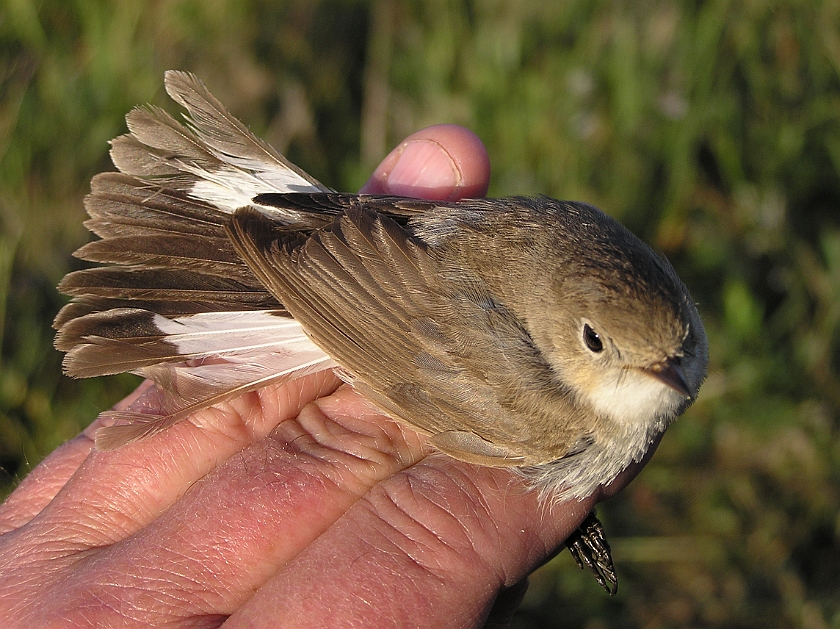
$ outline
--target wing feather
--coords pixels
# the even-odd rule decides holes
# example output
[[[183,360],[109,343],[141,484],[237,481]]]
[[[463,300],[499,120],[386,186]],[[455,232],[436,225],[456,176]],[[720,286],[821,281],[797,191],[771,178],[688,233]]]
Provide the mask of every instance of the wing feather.
[[[527,425],[513,409],[504,406],[490,374],[493,364],[532,350],[528,336],[517,327],[516,350],[502,356],[487,326],[511,320],[508,313],[488,313],[496,304],[471,281],[455,286],[441,280],[440,267],[424,246],[393,220],[362,208],[351,209],[328,229],[319,231],[297,250],[264,238],[270,218],[252,210],[238,210],[230,225],[231,239],[254,272],[285,305],[318,345],[327,349],[339,365],[350,374],[353,386],[394,416],[438,438],[444,450],[448,441],[441,436],[457,425],[459,437],[450,439],[451,443],[472,443],[473,451],[451,452],[457,456],[499,464],[522,464],[526,460],[515,450],[492,447],[485,440],[514,444],[529,439]],[[461,330],[473,326],[475,334]]]

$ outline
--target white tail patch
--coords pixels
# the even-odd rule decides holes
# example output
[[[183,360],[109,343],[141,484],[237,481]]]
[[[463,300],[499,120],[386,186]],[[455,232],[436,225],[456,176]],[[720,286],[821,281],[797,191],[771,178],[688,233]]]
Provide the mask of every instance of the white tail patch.
[[[232,361],[242,361],[254,356],[261,356],[273,351],[287,354],[326,355],[304,333],[300,323],[289,317],[279,316],[271,311],[244,311],[240,312],[211,312],[170,319],[156,314],[152,322],[165,336],[165,341],[175,346],[178,354],[186,359],[198,359],[212,357],[225,357]]]
[[[250,199],[262,193],[305,192],[324,192],[330,190],[291,163],[265,142],[254,135],[238,120],[232,116],[195,76],[185,72],[171,71],[166,73],[165,82],[167,93],[188,111],[186,118],[189,131],[218,162],[217,168],[210,168],[179,160],[174,166],[198,178],[190,192],[191,196],[206,201],[227,212],[252,204]]]
[[[217,358],[181,363],[162,363],[142,368],[134,372],[154,381],[162,395],[159,413],[141,413],[126,411],[106,411],[100,415],[105,420],[118,423],[100,429],[96,435],[96,447],[103,450],[114,449],[131,442],[156,434],[198,410],[223,402],[243,393],[274,383],[278,383],[335,367],[335,362],[301,333],[302,337],[289,333],[285,341],[278,340],[278,334],[273,337],[272,352],[261,351],[252,346],[235,348],[217,343]],[[184,336],[182,342],[206,344],[208,337],[204,332],[195,332],[198,336],[186,341],[190,334]],[[216,329],[210,336],[217,336],[222,332]]]

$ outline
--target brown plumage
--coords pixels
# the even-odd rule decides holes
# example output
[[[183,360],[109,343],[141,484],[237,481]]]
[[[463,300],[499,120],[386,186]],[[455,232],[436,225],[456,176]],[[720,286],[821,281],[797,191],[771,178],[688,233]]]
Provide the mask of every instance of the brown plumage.
[[[137,109],[127,117],[130,133],[113,141],[112,156],[120,172],[96,176],[87,201],[88,227],[101,238],[76,252],[84,260],[110,265],[71,273],[59,287],[74,299],[56,318],[58,348],[68,352],[64,366],[70,375],[84,377],[130,370],[153,379],[165,395],[161,415],[109,413],[123,424],[102,430],[96,444],[108,448],[153,434],[192,412],[258,386],[336,366],[347,381],[387,413],[425,433],[440,450],[471,463],[520,466],[548,496],[583,497],[643,456],[652,440],[694,399],[705,372],[707,345],[697,310],[670,265],[614,220],[589,205],[542,198],[481,199],[445,202],[334,193],[295,167],[230,116],[194,76],[168,72],[167,92],[189,112],[185,126],[158,108]]]

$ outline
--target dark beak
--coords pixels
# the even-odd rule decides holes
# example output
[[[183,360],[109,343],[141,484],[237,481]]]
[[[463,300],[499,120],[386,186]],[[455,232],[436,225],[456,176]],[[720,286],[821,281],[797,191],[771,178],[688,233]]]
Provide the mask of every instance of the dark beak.
[[[694,398],[681,365],[679,357],[671,357],[661,363],[656,364],[642,370],[647,374],[661,381],[689,399]]]

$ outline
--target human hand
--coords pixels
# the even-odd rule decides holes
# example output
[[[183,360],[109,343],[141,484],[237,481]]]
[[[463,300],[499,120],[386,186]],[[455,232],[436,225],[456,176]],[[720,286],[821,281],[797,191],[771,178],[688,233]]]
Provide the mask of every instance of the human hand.
[[[473,627],[508,620],[523,594],[526,576],[556,550],[601,498],[622,488],[638,470],[630,470],[597,496],[555,505],[541,505],[519,477],[508,470],[476,467],[430,451],[423,437],[380,413],[328,371],[257,391],[198,413],[161,434],[111,452],[94,451],[92,438],[98,423],[55,451],[31,473],[0,508],[0,617],[5,627],[69,626],[274,627],[384,626]],[[441,199],[482,196],[488,187],[489,165],[485,149],[474,135],[459,127],[441,125],[415,133],[386,158],[362,191]],[[155,406],[157,391],[146,383],[118,407]]]

